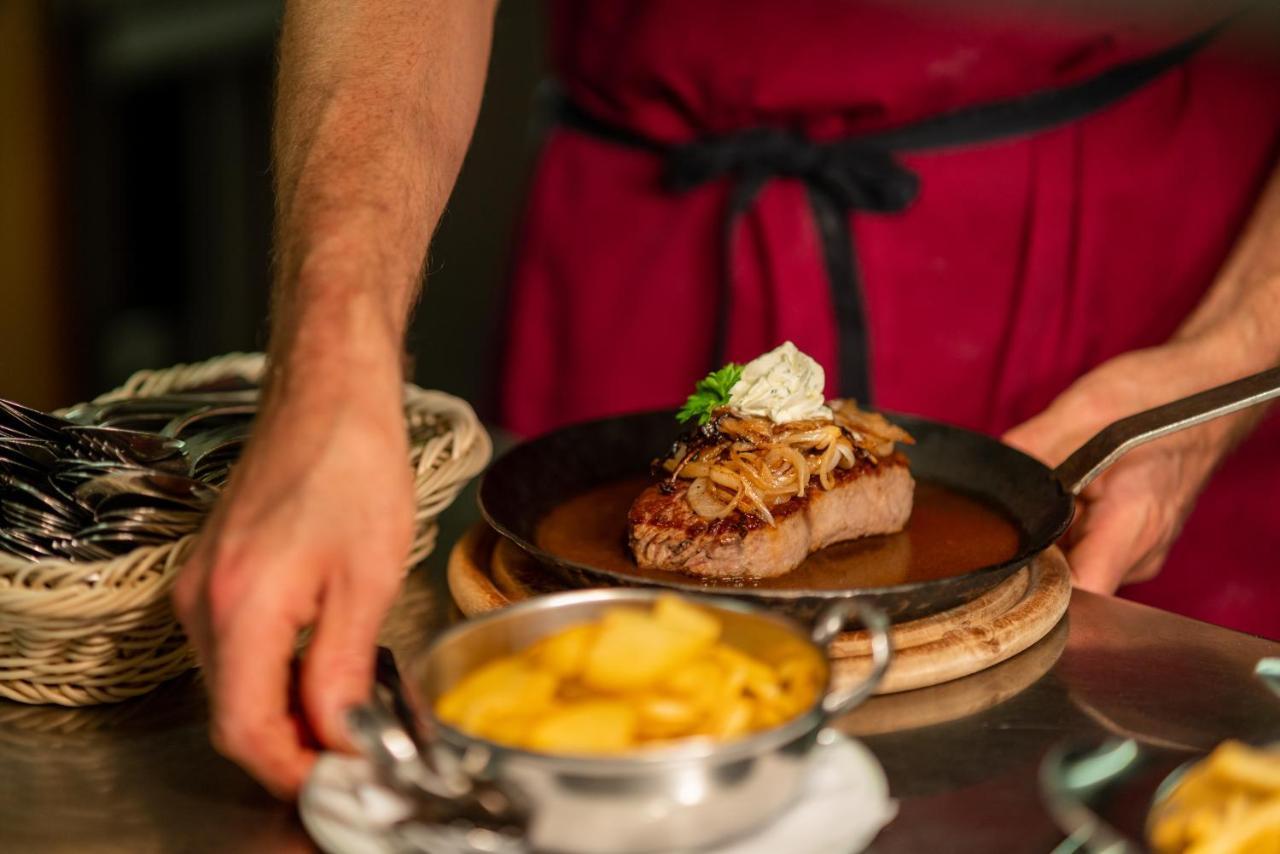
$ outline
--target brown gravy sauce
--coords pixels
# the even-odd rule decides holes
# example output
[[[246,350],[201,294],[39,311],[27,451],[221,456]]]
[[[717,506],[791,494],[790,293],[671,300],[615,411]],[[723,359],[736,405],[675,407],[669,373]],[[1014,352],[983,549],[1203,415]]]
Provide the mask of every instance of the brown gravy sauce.
[[[881,587],[958,575],[974,569],[1008,560],[1018,552],[1019,536],[1016,527],[1001,511],[975,498],[933,483],[916,483],[913,512],[906,529],[900,533],[837,543],[812,554],[791,573],[771,579],[743,581],[740,585],[769,589],[837,589]],[[650,482],[647,478],[634,478],[594,488],[559,505],[542,519],[535,530],[535,544],[546,552],[571,561],[645,579],[698,581],[694,576],[636,567],[626,543],[626,519],[631,503]]]

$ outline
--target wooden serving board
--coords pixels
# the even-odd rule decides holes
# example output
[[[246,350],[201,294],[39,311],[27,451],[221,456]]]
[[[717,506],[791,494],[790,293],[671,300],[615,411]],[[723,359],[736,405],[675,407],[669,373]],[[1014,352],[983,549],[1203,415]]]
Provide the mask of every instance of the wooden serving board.
[[[1032,563],[980,597],[947,612],[893,626],[894,660],[876,693],[889,694],[935,685],[976,673],[1013,657],[1046,636],[1061,619],[1069,603],[1071,587],[1068,564],[1056,546],[1039,555]],[[562,591],[563,587],[518,547],[481,523],[472,527],[452,549],[448,564],[448,584],[454,600],[465,616],[478,615],[531,597]],[[870,667],[869,642],[865,631],[843,633],[832,645],[836,682],[857,678]]]

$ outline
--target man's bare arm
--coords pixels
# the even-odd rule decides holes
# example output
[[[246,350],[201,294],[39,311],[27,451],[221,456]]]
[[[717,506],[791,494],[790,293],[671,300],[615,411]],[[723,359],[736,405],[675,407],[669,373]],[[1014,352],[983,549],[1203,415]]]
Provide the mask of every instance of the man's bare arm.
[[[280,70],[274,139],[277,205],[276,255],[278,282],[272,353],[282,366],[306,367],[309,350],[322,359],[346,330],[327,309],[356,301],[369,311],[368,321],[383,323],[398,353],[428,242],[459,171],[478,112],[490,46],[494,1],[370,0],[358,2],[289,2],[280,47]]]
[[[328,747],[344,744],[343,711],[368,693],[376,631],[394,596],[412,533],[413,500],[401,406],[403,338],[429,240],[461,165],[478,110],[490,45],[494,2],[482,0],[295,0],[286,9],[275,132],[277,214],[275,299],[267,392],[248,448],[175,588],[175,605],[200,654],[211,693],[214,742],[280,795],[296,792],[314,756],[302,733],[311,728]],[[298,701],[290,697],[291,661],[298,633],[309,626],[314,632],[304,660]]]

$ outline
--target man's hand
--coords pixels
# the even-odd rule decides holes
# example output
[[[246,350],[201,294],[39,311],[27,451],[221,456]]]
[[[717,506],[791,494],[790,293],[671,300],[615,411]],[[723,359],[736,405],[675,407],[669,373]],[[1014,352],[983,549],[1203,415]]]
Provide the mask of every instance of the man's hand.
[[[1080,496],[1076,521],[1067,537],[1068,557],[1077,587],[1110,595],[1122,584],[1148,580],[1157,575],[1198,495],[1220,460],[1259,416],[1245,413],[1222,418],[1169,436],[1130,451],[1092,483]],[[1040,414],[1007,433],[1004,440],[1055,467],[1095,433],[1115,420],[1245,375],[1248,369],[1233,368],[1225,350],[1196,342],[1178,341],[1161,347],[1132,352],[1106,362],[1077,381]]]
[[[387,406],[385,392],[371,398],[352,386],[337,404],[266,404],[253,439],[174,589],[174,607],[200,654],[212,700],[212,737],[218,750],[244,766],[278,796],[293,796],[314,759],[303,733],[312,730],[326,747],[346,747],[343,720],[345,708],[369,696],[377,629],[396,592],[413,532],[413,497],[403,416],[397,406]],[[300,710],[291,708],[291,664],[300,630],[315,629],[301,667]]]

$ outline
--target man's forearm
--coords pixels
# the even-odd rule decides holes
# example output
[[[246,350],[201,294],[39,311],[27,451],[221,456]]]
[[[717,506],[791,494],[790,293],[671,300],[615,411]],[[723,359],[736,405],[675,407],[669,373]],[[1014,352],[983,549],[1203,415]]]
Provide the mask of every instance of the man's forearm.
[[[1280,167],[1276,167],[1260,198],[1246,227],[1212,288],[1177,333],[1175,340],[1200,339],[1211,340],[1223,358],[1240,367],[1238,373],[1261,370],[1280,362]]]
[[[1208,293],[1175,334],[1172,344],[1185,352],[1189,372],[1202,374],[1199,387],[1225,382],[1280,364],[1280,167],[1275,168],[1231,254]],[[1203,435],[1218,434],[1223,453],[1233,447],[1259,423],[1269,408],[1255,407],[1200,429]]]
[[[277,203],[276,278],[271,349],[277,395],[312,385],[310,378],[324,376],[332,393],[341,394],[342,377],[378,374],[396,385],[404,330],[416,296],[427,245],[460,169],[478,111],[488,59],[494,3],[489,0],[362,0],[295,0],[287,5],[281,45],[274,146]]]

